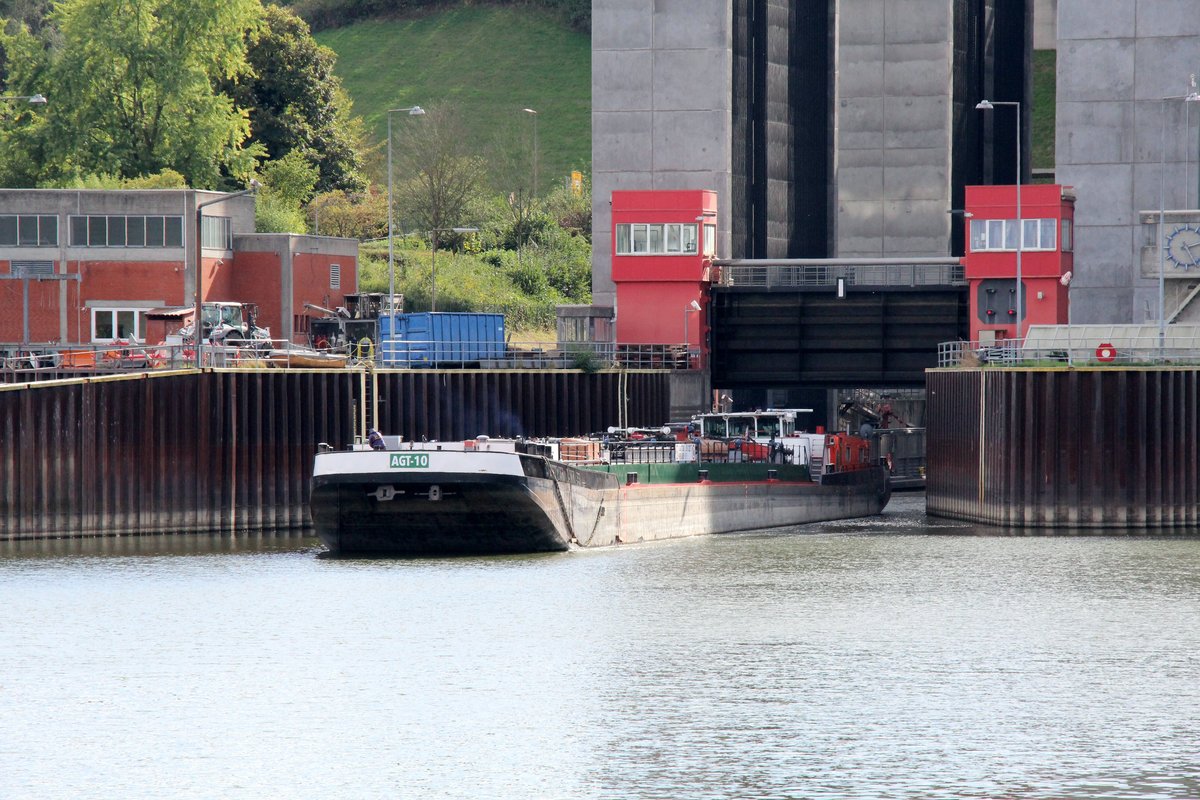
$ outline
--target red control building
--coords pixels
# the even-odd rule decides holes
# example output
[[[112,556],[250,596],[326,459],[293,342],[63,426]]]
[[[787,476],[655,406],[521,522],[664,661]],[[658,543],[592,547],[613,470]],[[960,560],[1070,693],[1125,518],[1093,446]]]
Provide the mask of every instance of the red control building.
[[[1020,187],[1020,224],[1018,228],[1016,186],[967,186],[965,198],[966,250],[964,269],[970,288],[968,312],[971,340],[987,342],[1022,337],[1032,324],[1064,324],[1068,322],[1069,284],[1073,267],[1073,223],[1075,198],[1072,188],[1055,184],[1033,184]],[[1022,243],[1020,251],[1020,272],[1024,291],[1023,320],[1017,319],[1019,305],[1016,292],[1018,240]]]
[[[691,363],[702,366],[707,360],[709,290],[717,231],[717,193],[705,190],[666,190],[662,191],[613,191],[612,196],[613,243],[612,275],[616,288],[616,343],[627,348],[676,342],[686,347]]]

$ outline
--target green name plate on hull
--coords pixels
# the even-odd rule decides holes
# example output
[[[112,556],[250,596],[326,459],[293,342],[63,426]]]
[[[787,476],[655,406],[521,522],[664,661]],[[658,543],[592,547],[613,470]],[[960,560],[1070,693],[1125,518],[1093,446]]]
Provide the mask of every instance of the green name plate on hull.
[[[412,453],[410,454],[392,454],[390,457],[390,468],[397,469],[427,469],[429,466],[429,454]]]

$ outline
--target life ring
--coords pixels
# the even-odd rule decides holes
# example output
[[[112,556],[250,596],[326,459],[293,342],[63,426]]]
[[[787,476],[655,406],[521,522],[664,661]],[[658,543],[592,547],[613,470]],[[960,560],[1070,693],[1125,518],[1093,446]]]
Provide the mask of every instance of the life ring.
[[[314,348],[318,350],[326,350],[329,346],[329,342],[326,336],[321,335],[316,337],[314,341]]]
[[[364,336],[356,345],[356,359],[368,361],[373,360],[373,343],[369,337]]]
[[[1116,355],[1116,348],[1110,343],[1101,343],[1096,349],[1095,354],[1098,361],[1105,363],[1114,362]]]

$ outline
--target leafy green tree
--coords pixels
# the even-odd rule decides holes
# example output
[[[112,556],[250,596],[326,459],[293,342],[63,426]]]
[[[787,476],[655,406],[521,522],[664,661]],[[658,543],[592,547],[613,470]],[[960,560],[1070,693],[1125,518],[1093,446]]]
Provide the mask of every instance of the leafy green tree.
[[[333,71],[337,54],[313,40],[308,24],[290,10],[269,4],[264,10],[264,25],[252,35],[247,52],[248,69],[219,87],[233,99],[238,107],[248,109],[252,139],[263,146],[268,159],[278,159],[293,151],[302,152],[320,171],[317,186],[319,193],[335,190],[361,192],[366,187],[358,146],[365,133],[361,119],[351,116],[351,101]]]
[[[307,226],[302,206],[312,196],[318,175],[317,169],[298,151],[292,151],[279,160],[268,162],[262,169],[262,186],[258,192],[256,206],[256,229],[260,232],[278,232],[305,233]]]
[[[49,108],[45,147],[50,169],[62,174],[114,174],[126,179],[173,169],[185,176],[192,187],[219,188],[230,179],[250,176],[261,147],[247,144],[250,128],[246,112],[236,106],[232,99],[214,90],[215,82],[232,80],[245,69],[246,41],[261,25],[262,7],[259,0],[222,0],[216,3],[187,0],[61,0],[50,15],[62,45],[48,52],[54,97]]]

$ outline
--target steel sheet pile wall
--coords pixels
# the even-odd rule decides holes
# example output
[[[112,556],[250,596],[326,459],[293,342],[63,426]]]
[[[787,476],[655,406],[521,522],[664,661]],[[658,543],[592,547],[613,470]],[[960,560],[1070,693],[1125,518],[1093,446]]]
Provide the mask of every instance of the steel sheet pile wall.
[[[1182,529],[1200,526],[1200,371],[1193,369],[964,369],[930,370],[927,376],[927,510],[932,514],[988,524],[1027,528]]]
[[[151,533],[274,530],[307,526],[308,483],[317,442],[343,447],[353,440],[362,385],[358,372],[312,370],[219,370],[113,377],[0,388],[0,539]],[[490,434],[564,434],[598,430],[618,422],[618,396],[629,395],[628,416],[637,424],[666,421],[668,394],[666,373],[596,374],[561,372],[404,372],[379,373],[380,427],[388,433],[447,440]]]

